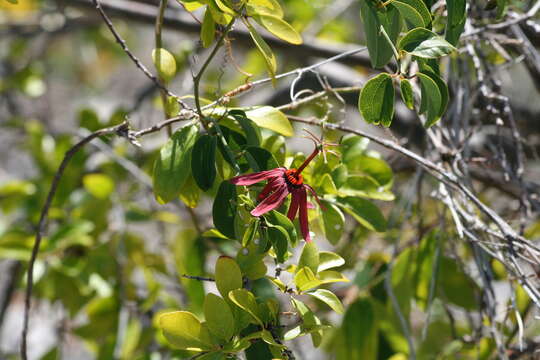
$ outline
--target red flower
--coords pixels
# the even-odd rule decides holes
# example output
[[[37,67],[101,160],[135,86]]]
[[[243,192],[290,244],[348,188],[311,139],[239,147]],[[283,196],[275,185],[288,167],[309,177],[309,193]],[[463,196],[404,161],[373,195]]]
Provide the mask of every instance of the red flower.
[[[321,207],[322,208],[316,193],[312,187],[303,183],[303,179],[301,172],[318,153],[322,149],[323,145],[317,145],[313,152],[298,169],[287,169],[282,167],[232,178],[230,182],[236,185],[251,185],[265,180],[269,180],[266,185],[258,196],[259,204],[250,212],[254,216],[260,216],[280,206],[288,195],[292,195],[291,203],[287,215],[292,222],[299,211],[299,217],[300,227],[303,237],[307,242],[311,241],[308,224],[308,214],[307,189],[311,192]]]

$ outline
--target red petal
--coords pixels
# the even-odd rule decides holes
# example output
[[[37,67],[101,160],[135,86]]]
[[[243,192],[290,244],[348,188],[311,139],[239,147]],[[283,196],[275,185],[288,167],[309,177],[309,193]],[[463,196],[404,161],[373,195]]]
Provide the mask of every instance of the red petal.
[[[276,208],[280,206],[286,197],[289,193],[287,186],[284,183],[283,186],[276,188],[274,192],[269,196],[264,199],[256,208],[251,211],[252,216],[259,216]]]
[[[233,178],[229,180],[232,184],[239,185],[251,185],[270,178],[284,175],[285,169],[283,168],[277,168],[275,169],[269,170],[250,174],[238,176]]]
[[[307,202],[307,192],[303,186],[298,192],[299,196],[299,218],[300,228],[303,236],[306,242],[311,242],[309,231],[308,223]]]
[[[288,211],[287,216],[292,222],[296,216],[299,206],[299,202],[300,198],[299,197],[298,190],[294,189],[291,194],[292,194],[291,203]]]

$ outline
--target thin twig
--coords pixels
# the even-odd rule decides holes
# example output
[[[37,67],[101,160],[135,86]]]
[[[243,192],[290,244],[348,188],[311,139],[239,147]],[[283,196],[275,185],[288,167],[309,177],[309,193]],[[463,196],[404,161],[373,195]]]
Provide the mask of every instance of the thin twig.
[[[128,56],[143,73],[151,80],[155,83],[158,88],[167,93],[167,95],[177,98],[177,96],[168,90],[145,66],[129,49],[125,41],[116,30],[110,19],[104,11],[101,6],[99,0],[92,0],[96,8],[105,22],[107,26],[113,35],[115,39],[120,45],[124,51]],[[188,106],[180,100],[177,100],[182,107],[186,108]]]

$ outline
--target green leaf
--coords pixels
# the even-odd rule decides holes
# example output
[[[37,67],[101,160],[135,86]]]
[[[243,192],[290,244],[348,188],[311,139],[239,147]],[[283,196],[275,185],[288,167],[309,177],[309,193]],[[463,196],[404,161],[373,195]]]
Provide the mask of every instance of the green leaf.
[[[198,205],[200,197],[201,191],[195,181],[194,176],[189,176],[188,178],[182,187],[180,191],[180,200],[190,208],[194,208]]]
[[[283,263],[286,259],[287,252],[289,240],[289,236],[286,230],[281,226],[269,226],[264,233],[264,236],[266,236],[266,241],[271,243],[276,254],[278,263]]]
[[[294,282],[299,292],[303,292],[311,289],[317,287],[323,283],[320,280],[316,278],[312,270],[308,267],[304,267],[297,271],[294,277]]]
[[[397,0],[393,2],[392,1],[392,5],[396,5],[396,3],[404,4],[408,6],[414,10],[418,14],[422,20],[420,21],[425,25],[418,25],[413,27],[428,27],[431,23],[432,19],[431,14],[428,8],[425,3],[421,0]],[[412,21],[406,16],[411,16],[416,17],[416,14],[412,15],[407,15],[403,12],[407,12],[409,9],[405,10],[401,10],[400,12],[404,18],[412,25]]]
[[[83,184],[86,190],[91,194],[96,197],[102,199],[107,199],[114,190],[114,182],[109,176],[102,174],[88,174],[83,177]]]
[[[284,14],[282,9],[278,1],[274,0],[249,0],[246,5],[247,14],[250,16],[255,16],[263,14],[276,16],[282,18],[283,18]]]
[[[325,271],[320,271],[317,275],[318,278],[321,282],[321,284],[326,284],[338,282],[347,282],[351,281],[347,278],[341,273],[337,271],[329,270],[323,270]]]
[[[294,246],[296,245],[298,238],[296,228],[290,219],[286,216],[275,210],[273,210],[263,215],[265,219],[266,219],[267,223],[275,226],[279,226],[285,229],[289,236],[289,240],[291,241],[291,245]]]
[[[381,73],[367,82],[360,93],[358,106],[361,114],[366,122],[376,124],[382,124],[387,127],[391,124],[394,112],[394,90],[391,76],[386,73]]]
[[[302,302],[296,299],[292,298],[291,302],[293,306],[298,312],[300,315],[302,322],[301,328],[302,332],[311,334],[313,344],[316,348],[319,346],[322,340],[322,331],[320,330],[327,328],[326,326],[322,326],[321,322],[309,308]]]
[[[380,26],[382,25],[389,37],[391,41],[395,43],[401,27],[400,14],[396,9],[390,6],[382,9],[378,9],[374,1],[359,1],[360,11],[367,42],[367,45],[371,61],[374,68],[381,68],[389,62],[393,55],[392,47],[388,42],[384,35],[380,31]]]
[[[449,54],[456,49],[448,42],[441,37],[429,30],[422,28],[416,28],[405,34],[405,36],[398,42],[398,48],[400,51],[404,51],[412,55],[423,58],[438,58]]]
[[[449,93],[447,85],[441,77],[435,73],[427,69],[421,69],[421,73],[426,75],[436,82],[438,88],[441,95],[441,106],[438,114],[439,118],[443,116],[446,110],[449,100]]]
[[[206,295],[204,306],[204,313],[207,326],[212,334],[225,342],[229,341],[234,334],[235,324],[231,310],[228,304],[220,297],[211,293]]]
[[[258,218],[253,218],[249,224],[242,238],[242,246],[245,247],[249,245],[254,239],[257,233],[259,222]]]
[[[312,292],[308,292],[307,294],[316,298],[321,301],[325,303],[335,311],[339,314],[342,314],[344,311],[343,305],[336,295],[330,291],[325,289],[319,289]]]
[[[319,252],[319,263],[317,271],[318,272],[341,266],[345,264],[345,260],[339,255],[332,252],[323,251]]]
[[[277,161],[274,157],[272,153],[265,149],[258,147],[250,146],[245,149],[244,156],[250,165],[250,166],[255,172],[273,169],[279,167]]]
[[[272,153],[278,163],[279,164],[283,164],[285,160],[286,154],[286,147],[285,142],[283,136],[275,134],[265,138],[261,146]]]
[[[220,185],[213,204],[212,214],[214,225],[220,232],[231,239],[235,239],[234,222],[236,211],[236,187],[225,179]]]
[[[220,256],[216,262],[215,275],[215,279],[216,285],[220,293],[224,298],[228,299],[228,295],[230,291],[241,288],[243,283],[242,274],[238,265],[235,260],[229,257],[225,256]]]
[[[307,267],[315,274],[317,273],[319,264],[319,252],[315,243],[311,242],[306,242],[298,262],[297,269],[301,269]]]
[[[206,9],[201,29],[201,40],[204,48],[206,48],[210,46],[214,40],[215,36],[215,25],[216,25],[209,8]]]
[[[277,37],[283,40],[292,44],[298,45],[302,43],[302,38],[291,25],[279,17],[269,14],[260,14],[253,19],[258,22],[262,26]]]
[[[378,207],[369,201],[365,199],[350,197],[339,199],[337,204],[343,208],[348,213],[352,216],[361,224],[370,230],[373,230],[378,232],[382,232],[386,231],[387,223],[386,225],[386,220]]]
[[[277,68],[277,64],[276,59],[274,54],[270,48],[264,40],[252,25],[246,19],[245,23],[252,38],[256,46],[263,57],[265,61],[267,68],[269,74],[272,79],[275,79],[275,75]]]
[[[162,314],[159,318],[159,326],[162,330],[165,337],[170,344],[175,348],[199,352],[211,350],[213,348],[211,339],[206,329],[202,327],[200,322],[192,313],[184,311],[178,311]]]
[[[176,65],[176,61],[173,55],[164,48],[157,48],[152,51],[152,58],[155,66],[161,78],[168,82],[175,76],[177,67]]]
[[[238,289],[230,292],[229,295],[230,300],[234,302],[237,306],[249,313],[252,317],[260,326],[264,325],[260,318],[259,313],[259,308],[255,298],[253,294],[247,290],[243,289]]]
[[[429,76],[425,74],[421,73],[417,73],[417,77],[420,79],[421,91],[421,98],[420,113],[427,112],[427,119],[424,125],[426,128],[431,126],[437,122],[440,118],[440,114],[443,103],[442,95],[436,82]]]
[[[191,172],[191,152],[198,133],[198,128],[194,125],[186,126],[175,132],[165,145],[161,149],[154,165],[153,176],[153,183],[154,193],[159,203],[166,203],[178,197],[180,193],[181,189]]]
[[[355,175],[348,178],[346,183],[339,189],[338,194],[340,196],[350,196],[357,197],[357,196],[380,200],[387,201],[391,201],[395,199],[394,195],[383,187],[374,179],[370,176],[357,176]]]
[[[260,146],[261,139],[261,135],[260,130],[253,120],[248,118],[246,114],[243,110],[233,109],[229,111],[229,115],[233,116],[234,118],[239,124],[246,137],[247,143],[248,145],[257,147]]]
[[[273,131],[282,135],[288,137],[294,136],[294,130],[290,122],[283,112],[273,107],[268,106],[255,107],[257,108],[246,109],[246,116],[253,121],[259,126]]]
[[[325,234],[327,239],[331,244],[336,245],[340,240],[344,230],[345,218],[343,214],[339,208],[333,204],[328,202],[324,203],[326,209],[322,213]]]
[[[480,294],[480,290],[477,284],[461,269],[456,262],[450,258],[443,256],[440,261],[438,284],[438,295],[443,299],[468,310],[478,310],[477,294]]]
[[[402,17],[406,20],[407,24],[409,24],[409,28],[426,27],[424,20],[419,12],[414,8],[408,4],[400,1],[395,0],[390,4],[398,10]]]
[[[212,187],[216,177],[215,157],[217,144],[217,140],[215,136],[204,134],[198,138],[193,147],[192,153],[191,164],[192,173],[195,181],[201,190],[206,191]]]
[[[413,90],[410,81],[406,79],[401,79],[400,84],[401,96],[405,104],[409,109],[414,110],[414,99]]]
[[[462,33],[463,32],[466,20],[466,0],[446,0],[447,12],[447,22],[445,38],[452,45],[456,46],[459,41],[459,38]]]

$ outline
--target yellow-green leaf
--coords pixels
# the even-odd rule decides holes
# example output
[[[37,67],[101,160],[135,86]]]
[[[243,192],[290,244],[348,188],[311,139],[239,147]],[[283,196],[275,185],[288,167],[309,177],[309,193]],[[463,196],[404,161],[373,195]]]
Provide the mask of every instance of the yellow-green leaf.
[[[243,289],[237,289],[230,292],[229,295],[230,300],[234,302],[237,306],[249,313],[252,317],[259,325],[263,325],[259,315],[259,308],[254,295],[247,290]]]
[[[312,270],[308,267],[304,267],[297,271],[294,278],[294,282],[299,291],[302,292],[316,287],[322,284],[320,280],[316,278]]]
[[[327,304],[329,306],[336,312],[341,315],[344,311],[343,305],[336,295],[330,291],[325,289],[319,289],[308,293],[308,294]]]
[[[206,295],[204,306],[204,313],[207,326],[212,334],[225,342],[229,341],[234,334],[235,324],[231,309],[224,299],[211,293]]]
[[[228,298],[228,293],[232,290],[238,289],[242,287],[242,275],[239,267],[235,260],[229,257],[225,256],[220,256],[217,261],[215,271],[215,277],[216,285],[220,293],[224,298]]]
[[[165,313],[159,317],[159,326],[162,330],[165,337],[170,344],[175,348],[193,351],[207,351],[213,348],[209,333],[202,327],[200,322],[192,313],[184,311],[177,311],[175,312]]]
[[[211,12],[207,7],[201,28],[201,39],[202,43],[205,48],[210,46],[214,40],[215,36],[215,22],[212,16]]]
[[[279,3],[275,0],[249,0],[246,5],[247,14],[250,16],[255,16],[263,14],[276,16],[282,18],[283,18],[284,14],[282,9]]]
[[[170,52],[163,48],[157,48],[152,51],[152,58],[155,66],[159,74],[165,81],[169,81],[175,76],[177,68],[176,65],[176,61],[174,57]]]
[[[261,107],[252,108],[248,110],[246,108],[246,116],[253,121],[259,126],[268,129],[285,136],[289,137],[294,136],[294,130],[290,122],[285,115],[279,110],[273,107],[269,106],[263,106]]]
[[[289,24],[285,21],[279,17],[273,15],[267,14],[260,14],[253,18],[262,26],[277,37],[283,40],[296,45],[303,43],[302,38],[294,28]]]
[[[252,25],[246,19],[245,23],[252,38],[255,44],[265,60],[270,77],[273,79],[275,78],[275,74],[277,70],[277,62],[274,54],[268,45]]]
[[[315,275],[318,269],[319,263],[319,253],[316,245],[312,242],[306,242],[305,244],[298,263],[298,269],[303,269],[301,268],[308,267]]]

